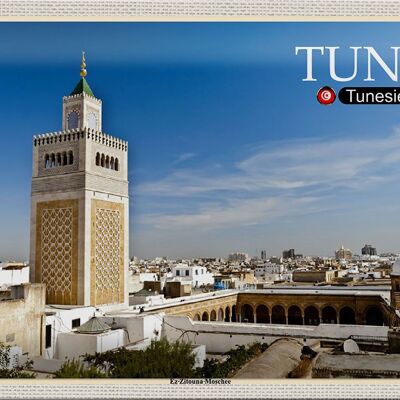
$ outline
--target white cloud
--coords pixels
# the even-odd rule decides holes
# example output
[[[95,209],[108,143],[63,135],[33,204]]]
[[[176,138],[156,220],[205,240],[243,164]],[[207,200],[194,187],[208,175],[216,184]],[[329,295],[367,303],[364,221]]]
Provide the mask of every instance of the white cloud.
[[[162,180],[141,185],[137,189],[138,194],[161,198],[168,203],[173,198],[191,204],[190,211],[181,211],[178,204],[174,213],[146,215],[142,221],[160,228],[171,227],[215,227],[264,223],[272,219],[288,215],[294,212],[315,212],[332,207],[327,204],[325,196],[333,196],[341,189],[357,191],[380,185],[399,178],[400,164],[400,130],[396,129],[392,135],[360,138],[308,139],[270,143],[253,151],[249,156],[231,166],[231,172],[221,172],[222,168],[212,169],[208,167],[202,170],[182,169],[171,174]],[[210,205],[211,198],[215,203]]]
[[[179,156],[173,163],[173,165],[176,165],[193,158],[197,156],[196,155],[195,153],[190,153],[190,152],[188,153],[184,153]]]
[[[278,217],[293,215],[302,215],[322,211],[321,207],[314,203],[319,199],[311,197],[265,197],[257,199],[235,200],[229,201],[229,204],[224,206],[214,206],[202,208],[196,212],[188,213],[161,215],[146,215],[141,222],[150,224],[156,228],[165,229],[182,229],[195,227],[198,229],[212,229],[224,227],[237,227],[251,225],[255,225],[268,222]]]

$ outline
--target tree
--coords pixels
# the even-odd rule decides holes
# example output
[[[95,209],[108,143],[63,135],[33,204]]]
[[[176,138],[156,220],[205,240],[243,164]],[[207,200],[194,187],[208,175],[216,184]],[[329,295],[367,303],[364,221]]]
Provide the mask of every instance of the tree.
[[[170,343],[165,339],[158,341],[152,341],[150,345],[144,350],[135,351],[122,348],[112,351],[83,356],[86,366],[80,362],[74,361],[67,361],[55,375],[59,378],[93,378],[98,377],[121,378],[188,378],[197,376],[197,372],[194,368],[195,360],[191,345],[187,343],[178,342]],[[95,376],[99,374],[102,376]]]
[[[5,345],[2,343],[0,343],[0,378],[35,378],[35,374],[28,372],[32,367],[33,361],[27,361],[23,364],[14,366],[11,366],[10,346]]]
[[[195,357],[190,344],[179,342],[170,343],[165,339],[158,341],[152,341],[150,345],[145,350],[137,351],[131,351],[124,348],[99,354],[92,356],[86,356],[85,360],[90,363],[108,372],[110,377],[119,378],[173,378],[184,377],[186,378],[195,376],[194,363],[195,365]]]
[[[100,372],[94,365],[86,366],[79,360],[72,359],[74,360],[69,360],[64,363],[61,367],[55,374],[55,378],[104,378],[108,376],[104,373]]]

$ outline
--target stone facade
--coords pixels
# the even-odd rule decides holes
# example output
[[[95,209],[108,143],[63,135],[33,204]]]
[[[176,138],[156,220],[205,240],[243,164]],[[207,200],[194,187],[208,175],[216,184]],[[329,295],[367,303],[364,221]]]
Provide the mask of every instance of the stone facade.
[[[310,325],[329,324],[391,326],[396,317],[393,311],[379,293],[367,293],[363,294],[356,290],[350,290],[346,293],[315,293],[315,290],[304,290],[304,293],[289,293],[281,292],[277,288],[276,293],[268,293],[261,290],[253,290],[228,294],[218,293],[207,298],[194,300],[188,299],[186,304],[163,305],[159,310],[171,315],[187,316],[196,321],[211,321],[242,322],[268,324],[293,325]]]
[[[126,280],[129,256],[129,207],[127,142],[109,135],[101,131],[102,102],[94,97],[84,93],[63,97],[63,112],[62,121],[63,131],[35,136],[33,140],[33,164],[31,204],[31,245],[30,258],[32,282],[42,282],[46,284],[46,302],[52,304],[103,306],[106,309],[128,304],[128,297]]]
[[[0,302],[0,342],[10,346],[21,346],[23,353],[28,353],[30,358],[41,355],[44,345],[44,322],[45,300],[45,286],[40,284],[26,284],[21,286],[15,287],[10,299],[3,299]]]

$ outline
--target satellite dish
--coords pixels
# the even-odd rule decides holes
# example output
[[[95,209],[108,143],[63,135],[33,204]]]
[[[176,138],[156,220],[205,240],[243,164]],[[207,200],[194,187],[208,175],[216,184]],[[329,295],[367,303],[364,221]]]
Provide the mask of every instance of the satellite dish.
[[[343,346],[343,351],[346,353],[359,353],[360,351],[359,347],[355,341],[351,339],[348,339],[344,341]]]

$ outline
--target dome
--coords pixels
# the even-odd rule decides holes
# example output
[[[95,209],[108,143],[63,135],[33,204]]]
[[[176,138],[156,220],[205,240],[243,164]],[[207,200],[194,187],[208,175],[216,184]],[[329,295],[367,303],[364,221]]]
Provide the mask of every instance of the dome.
[[[111,330],[110,326],[98,319],[97,317],[93,316],[92,318],[82,325],[75,330],[79,333],[82,333],[97,334],[105,332]]]
[[[400,276],[400,258],[397,258],[392,267],[392,270],[391,275],[398,276]]]

